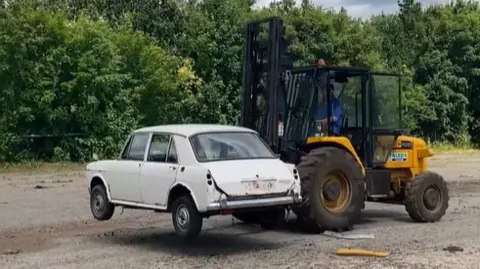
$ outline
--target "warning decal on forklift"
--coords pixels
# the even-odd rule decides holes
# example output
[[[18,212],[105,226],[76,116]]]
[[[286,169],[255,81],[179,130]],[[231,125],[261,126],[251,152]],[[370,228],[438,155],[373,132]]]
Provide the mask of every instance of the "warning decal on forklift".
[[[392,152],[389,157],[388,160],[389,161],[407,161],[408,157],[408,154],[404,152]]]

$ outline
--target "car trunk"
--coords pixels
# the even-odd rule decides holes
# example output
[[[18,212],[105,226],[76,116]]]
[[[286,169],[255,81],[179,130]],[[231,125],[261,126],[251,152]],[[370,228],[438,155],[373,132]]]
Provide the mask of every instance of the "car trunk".
[[[283,193],[287,192],[294,182],[294,178],[288,167],[281,161],[277,159],[250,159],[248,160],[238,160],[218,161],[203,163],[203,166],[209,169],[218,187],[224,191],[229,197],[248,196],[258,196],[277,193]]]

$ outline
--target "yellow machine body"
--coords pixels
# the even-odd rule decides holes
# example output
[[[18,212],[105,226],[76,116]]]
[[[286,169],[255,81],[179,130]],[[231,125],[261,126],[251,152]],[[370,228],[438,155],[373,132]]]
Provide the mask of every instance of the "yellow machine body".
[[[412,179],[412,177],[428,169],[427,158],[433,156],[432,151],[428,148],[427,144],[423,139],[409,136],[398,136],[394,142],[393,149],[392,146],[392,138],[388,136],[378,136],[376,140],[376,145],[374,154],[378,156],[385,156],[387,159],[383,168],[391,171],[392,182],[396,187],[401,185],[398,183],[405,183]],[[306,142],[311,147],[319,147],[328,145],[342,148],[352,154],[360,166],[364,175],[365,175],[365,168],[362,162],[350,140],[346,137],[326,136],[322,137],[309,137]],[[400,156],[401,157],[394,160],[389,156]],[[391,149],[390,155],[386,156],[390,150]],[[406,144],[410,147],[401,146]]]

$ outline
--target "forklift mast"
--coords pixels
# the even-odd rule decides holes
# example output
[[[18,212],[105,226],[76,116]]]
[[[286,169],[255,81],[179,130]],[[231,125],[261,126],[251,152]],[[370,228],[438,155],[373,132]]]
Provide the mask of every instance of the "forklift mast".
[[[284,38],[285,32],[282,19],[275,17],[248,23],[246,31],[246,39],[244,45],[243,80],[243,92],[242,109],[240,125],[256,130],[265,141],[275,152],[279,152],[282,148],[282,139],[284,132],[284,123],[287,112],[286,98],[284,78],[289,69],[293,66],[286,52],[287,48],[286,42]]]
[[[283,155],[286,151],[295,150],[299,143],[304,144],[309,132],[316,125],[313,120],[315,105],[317,101],[317,87],[322,83],[326,85],[326,81],[320,82],[325,79],[326,72],[320,71],[314,66],[293,69],[293,61],[287,50],[287,43],[285,39],[285,29],[280,18],[274,17],[263,20],[250,22],[247,26],[244,51],[243,74],[243,95],[240,125],[257,131],[262,138],[275,153]]]

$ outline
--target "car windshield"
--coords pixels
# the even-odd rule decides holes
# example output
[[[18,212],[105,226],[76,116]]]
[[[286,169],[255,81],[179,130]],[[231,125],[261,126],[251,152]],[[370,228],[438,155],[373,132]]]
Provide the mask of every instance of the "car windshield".
[[[211,133],[204,133],[193,136],[190,140],[195,153],[196,157],[199,162],[204,162],[228,160],[250,159],[277,158],[274,154],[260,138],[257,134],[248,132],[213,132]]]

